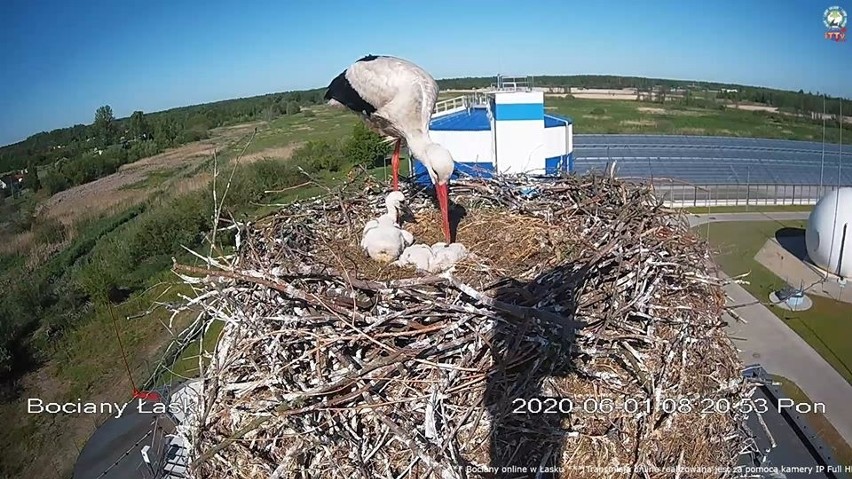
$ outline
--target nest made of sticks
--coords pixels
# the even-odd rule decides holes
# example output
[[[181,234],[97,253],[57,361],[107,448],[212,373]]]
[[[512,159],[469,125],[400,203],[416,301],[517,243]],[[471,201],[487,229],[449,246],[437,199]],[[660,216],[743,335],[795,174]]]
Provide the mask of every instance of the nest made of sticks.
[[[674,467],[719,467],[717,477],[727,477],[747,436],[736,407],[722,413],[701,414],[707,404],[743,402],[750,393],[734,348],[720,326],[725,300],[718,280],[708,272],[708,248],[677,215],[662,208],[648,189],[599,175],[542,181],[522,176],[462,182],[451,188],[459,240],[474,254],[447,274],[429,275],[371,262],[358,248],[363,223],[380,214],[387,188],[365,181],[354,181],[313,200],[296,203],[239,230],[236,255],[208,260],[210,268],[176,267],[212,318],[226,323],[210,364],[203,374],[205,397],[201,419],[191,435],[193,475],[207,478],[384,477],[618,477],[626,470],[646,469],[649,477],[675,477]],[[419,242],[430,243],[442,237],[431,197],[409,187],[406,193],[419,220],[408,228]]]

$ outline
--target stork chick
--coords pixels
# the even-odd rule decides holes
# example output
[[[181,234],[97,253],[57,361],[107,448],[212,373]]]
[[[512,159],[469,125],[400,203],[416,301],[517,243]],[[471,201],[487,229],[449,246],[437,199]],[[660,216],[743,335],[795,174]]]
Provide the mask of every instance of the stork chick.
[[[434,256],[431,248],[423,244],[417,244],[406,247],[394,265],[402,267],[413,266],[418,270],[431,272],[431,266]]]
[[[433,244],[431,248],[433,255],[433,259],[431,264],[433,272],[444,271],[451,268],[460,261],[467,257],[468,253],[465,247],[460,243],[452,243],[448,245],[442,242]]]
[[[400,214],[412,215],[404,200],[404,195],[398,191],[393,191],[386,198],[386,204],[387,212],[376,219],[369,221],[364,227],[361,245],[366,254],[374,260],[384,263],[390,263],[397,259],[406,247],[413,243],[413,235],[399,226]]]

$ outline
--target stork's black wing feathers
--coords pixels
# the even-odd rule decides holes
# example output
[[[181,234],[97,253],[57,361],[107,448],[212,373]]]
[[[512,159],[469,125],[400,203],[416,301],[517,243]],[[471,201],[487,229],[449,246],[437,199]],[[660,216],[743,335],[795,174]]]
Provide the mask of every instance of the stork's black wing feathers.
[[[369,116],[375,112],[376,108],[361,97],[346,77],[346,71],[344,71],[333,79],[329,85],[326,93],[324,97],[326,101],[333,99],[357,113],[365,114]]]

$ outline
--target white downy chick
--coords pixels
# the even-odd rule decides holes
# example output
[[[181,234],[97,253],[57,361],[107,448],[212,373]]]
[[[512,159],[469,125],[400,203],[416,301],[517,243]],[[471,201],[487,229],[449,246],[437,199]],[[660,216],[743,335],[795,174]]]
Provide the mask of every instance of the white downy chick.
[[[422,244],[418,244],[407,247],[402,253],[399,258],[394,264],[401,267],[413,266],[418,270],[431,271],[431,266],[433,259],[433,254],[431,248]]]
[[[369,221],[364,227],[361,245],[367,255],[377,262],[390,263],[397,259],[408,245],[412,244],[414,239],[411,233],[400,228],[398,224],[400,212],[409,212],[408,207],[404,203],[404,195],[398,191],[394,191],[387,196],[386,201],[387,212],[376,219]]]
[[[442,242],[434,244],[431,248],[433,255],[433,260],[431,264],[432,272],[440,272],[449,269],[468,255],[466,248],[460,243],[453,243],[448,245]]]

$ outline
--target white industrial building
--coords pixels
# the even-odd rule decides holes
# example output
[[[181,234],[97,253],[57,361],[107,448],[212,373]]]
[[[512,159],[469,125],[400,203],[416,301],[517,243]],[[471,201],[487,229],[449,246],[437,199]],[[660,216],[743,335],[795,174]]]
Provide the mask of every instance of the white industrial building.
[[[489,89],[437,103],[430,127],[430,138],[448,149],[456,162],[456,174],[463,173],[473,176],[487,177],[496,172],[507,174],[523,173],[537,175],[555,175],[572,172],[574,168],[573,145],[573,120],[544,112],[544,92],[532,90],[530,79],[520,79],[498,76],[496,84]],[[421,184],[432,184],[423,165],[414,159],[410,164],[411,172]]]
[[[827,272],[842,278],[852,278],[852,188],[846,187],[831,192],[826,195],[816,204],[809,217],[806,233],[806,244],[808,255],[813,263]]]

